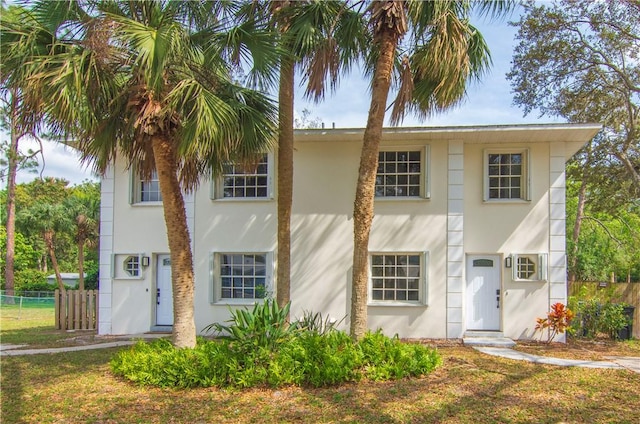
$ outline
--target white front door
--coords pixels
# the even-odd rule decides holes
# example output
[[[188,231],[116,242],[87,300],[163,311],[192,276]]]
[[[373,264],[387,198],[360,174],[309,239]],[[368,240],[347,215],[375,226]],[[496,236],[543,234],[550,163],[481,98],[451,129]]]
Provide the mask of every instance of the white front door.
[[[171,262],[170,255],[157,255],[156,282],[156,325],[168,326],[173,325],[173,302],[172,293],[171,270]]]
[[[466,319],[466,330],[477,330],[496,331],[500,330],[501,284],[501,276],[500,267],[501,261],[500,256],[494,255],[467,255],[466,278],[466,295],[465,293],[466,307],[465,313]]]

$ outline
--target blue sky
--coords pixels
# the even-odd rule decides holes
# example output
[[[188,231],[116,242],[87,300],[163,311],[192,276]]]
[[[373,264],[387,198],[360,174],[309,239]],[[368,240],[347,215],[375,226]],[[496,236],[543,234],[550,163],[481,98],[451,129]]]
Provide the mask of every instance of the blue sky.
[[[517,9],[511,17],[496,21],[478,19],[473,22],[480,30],[489,45],[493,61],[493,66],[480,82],[473,82],[468,89],[468,95],[463,104],[443,114],[421,121],[411,115],[406,117],[401,126],[437,126],[542,123],[555,122],[552,118],[546,117],[540,118],[534,113],[524,118],[521,110],[512,105],[512,95],[510,86],[504,75],[510,70],[510,62],[515,44],[514,39],[517,30],[507,23],[517,19],[521,9]],[[324,102],[317,104],[304,100],[302,88],[296,91],[295,113],[300,114],[305,108],[311,110],[311,118],[319,117],[328,129],[335,123],[336,128],[365,127],[369,101],[368,82],[361,74],[354,70],[348,77],[344,78],[339,88],[334,94],[327,96]],[[53,143],[46,143],[44,147],[45,157],[43,175],[64,178],[76,185],[86,179],[95,179],[89,170],[80,166],[78,159],[72,149]],[[19,183],[29,181],[38,175],[21,173],[18,178]],[[36,146],[23,143],[23,149]]]

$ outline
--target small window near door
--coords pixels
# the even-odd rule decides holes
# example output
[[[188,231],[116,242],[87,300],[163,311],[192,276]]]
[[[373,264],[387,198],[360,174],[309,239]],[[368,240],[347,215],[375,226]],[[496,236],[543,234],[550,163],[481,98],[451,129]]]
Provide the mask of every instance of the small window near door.
[[[547,278],[547,254],[513,254],[513,259],[512,276],[514,281],[545,281]]]

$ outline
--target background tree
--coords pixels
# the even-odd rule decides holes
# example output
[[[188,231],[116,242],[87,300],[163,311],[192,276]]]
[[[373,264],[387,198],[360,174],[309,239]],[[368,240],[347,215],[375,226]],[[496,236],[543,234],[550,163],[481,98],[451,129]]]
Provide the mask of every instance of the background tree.
[[[9,133],[10,140],[5,149],[3,144],[3,149],[6,159],[0,160],[2,167],[6,166],[6,172],[0,172],[0,181],[6,176],[7,182],[6,211],[6,231],[5,270],[4,274],[6,294],[12,297],[15,283],[14,268],[16,235],[15,230],[15,219],[16,215],[15,198],[16,175],[19,169],[32,169],[38,163],[34,161],[35,156],[42,151],[30,151],[26,154],[22,154],[19,147],[20,140],[28,135],[35,136],[39,112],[38,106],[25,97],[17,87],[10,88],[0,83],[0,96],[2,103],[0,111],[0,128]],[[6,8],[3,2],[0,6],[0,14],[7,19],[16,20],[22,8],[14,6]],[[13,53],[15,58],[22,57],[28,52],[24,49]],[[29,114],[20,114],[18,109],[28,110]],[[4,72],[1,62],[0,64],[0,73]],[[2,63],[6,60],[3,54]],[[0,44],[4,41],[0,37]],[[8,298],[10,303],[12,298]]]
[[[393,80],[397,81],[397,88],[391,115],[391,124],[400,123],[407,112],[413,112],[425,118],[431,114],[444,111],[457,104],[464,98],[467,81],[480,77],[490,64],[489,50],[480,32],[470,24],[470,15],[473,7],[481,14],[488,13],[497,16],[509,10],[511,2],[431,1],[411,1],[387,0],[370,2],[366,10],[373,41],[370,51],[367,68],[371,75],[371,99],[366,127],[364,133],[354,207],[354,248],[350,329],[352,337],[361,338],[367,330],[367,302],[368,248],[371,225],[373,218],[373,206],[379,147],[381,139],[388,97]]]
[[[194,278],[192,253],[182,190],[194,190],[202,177],[220,173],[225,162],[253,159],[257,153],[267,151],[271,144],[275,118],[273,105],[263,94],[243,87],[233,80],[234,70],[239,69],[244,58],[249,58],[255,69],[266,65],[271,56],[272,39],[252,21],[238,22],[227,12],[236,5],[222,2],[141,1],[119,2],[86,0],[58,2],[39,1],[17,21],[2,21],[2,52],[19,51],[34,38],[43,40],[21,65],[12,60],[2,74],[2,84],[18,88],[45,105],[44,123],[61,139],[74,138],[85,162],[93,164],[97,173],[102,174],[118,155],[144,180],[157,170],[171,255],[174,310],[173,341],[177,347],[194,347],[196,340],[193,306]]]
[[[66,208],[61,204],[57,204],[37,203],[27,209],[20,211],[20,220],[41,235],[49,255],[59,288],[61,291],[65,290],[56,254],[56,238],[57,234],[68,230],[73,226],[70,216],[67,212]]]
[[[74,231],[74,239],[76,243],[77,249],[78,271],[79,275],[78,282],[78,290],[85,290],[84,279],[85,268],[84,266],[85,256],[84,245],[96,246],[99,238],[100,189],[99,184],[95,183],[87,182],[79,186],[73,188],[72,193],[65,204],[67,210],[73,221]]]
[[[597,138],[573,159],[578,165],[570,168],[570,177],[581,182],[573,226],[569,264],[571,281],[579,268],[580,246],[581,232],[586,210],[614,215],[619,211],[632,214],[640,197],[640,128],[638,118],[640,99],[640,63],[637,58],[640,47],[640,3],[636,1],[575,2],[562,0],[551,3],[539,3],[529,2],[524,5],[525,12],[514,26],[518,26],[517,44],[511,70],[507,76],[515,93],[514,102],[523,108],[525,115],[537,109],[543,115],[563,117],[570,122],[602,122],[605,128]]]

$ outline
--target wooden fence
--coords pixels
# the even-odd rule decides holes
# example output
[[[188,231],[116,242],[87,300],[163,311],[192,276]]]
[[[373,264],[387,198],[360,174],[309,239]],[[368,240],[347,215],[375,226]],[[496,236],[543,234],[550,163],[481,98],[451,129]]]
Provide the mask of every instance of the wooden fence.
[[[65,290],[61,292],[60,290],[55,290],[55,324],[57,329],[66,330],[96,330],[98,319],[97,315],[98,307],[98,290]]]
[[[569,284],[568,291],[568,296],[577,296],[584,286],[584,293],[589,297],[596,297],[600,299],[609,299],[615,303],[625,303],[635,307],[634,313],[633,330],[632,334],[634,338],[640,338],[640,282],[632,283],[614,283],[608,282],[604,283],[594,282],[575,282]]]

